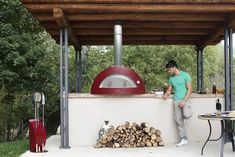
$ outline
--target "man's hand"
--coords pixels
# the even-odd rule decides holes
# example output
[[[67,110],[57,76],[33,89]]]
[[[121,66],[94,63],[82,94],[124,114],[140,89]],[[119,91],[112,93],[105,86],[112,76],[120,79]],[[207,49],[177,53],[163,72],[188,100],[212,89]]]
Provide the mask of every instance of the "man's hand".
[[[165,93],[162,98],[165,100],[167,100],[169,96],[170,95],[172,90],[172,86],[170,85],[169,85]]]
[[[183,100],[179,102],[179,106],[183,108],[186,103],[187,102]]]
[[[169,96],[166,94],[164,94],[162,98],[165,100],[167,100]]]

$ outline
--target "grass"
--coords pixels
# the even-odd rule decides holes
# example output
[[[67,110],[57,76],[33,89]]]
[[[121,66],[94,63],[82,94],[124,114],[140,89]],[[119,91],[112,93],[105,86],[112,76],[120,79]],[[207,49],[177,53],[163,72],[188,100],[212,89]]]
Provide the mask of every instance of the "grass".
[[[29,140],[27,139],[23,139],[25,140],[21,140],[12,142],[8,142],[0,143],[0,157],[18,157],[22,154],[29,149]]]

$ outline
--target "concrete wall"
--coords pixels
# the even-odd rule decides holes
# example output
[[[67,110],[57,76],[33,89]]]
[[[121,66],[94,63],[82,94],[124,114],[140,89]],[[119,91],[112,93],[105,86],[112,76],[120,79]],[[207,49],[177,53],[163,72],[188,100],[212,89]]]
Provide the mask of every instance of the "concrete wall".
[[[112,125],[116,126],[124,124],[126,121],[139,123],[142,122],[149,122],[154,127],[158,129],[162,132],[162,137],[165,143],[176,143],[179,139],[173,116],[173,110],[172,99],[164,100],[160,97],[148,94],[136,96],[127,96],[123,97],[113,96],[98,96],[87,94],[69,94],[69,122],[70,146],[87,146],[94,145],[98,137],[98,132],[105,120],[109,120]],[[193,109],[194,113],[193,117],[186,121],[187,133],[190,142],[206,141],[209,131],[208,121],[204,120],[200,120],[197,118],[198,114],[210,112],[215,112],[215,102],[218,97],[214,95],[200,95],[194,94],[189,100]],[[220,122],[212,122],[213,131],[212,136],[213,138],[219,137],[220,131]],[[220,99],[222,102],[222,107],[224,104],[224,100],[220,95]]]

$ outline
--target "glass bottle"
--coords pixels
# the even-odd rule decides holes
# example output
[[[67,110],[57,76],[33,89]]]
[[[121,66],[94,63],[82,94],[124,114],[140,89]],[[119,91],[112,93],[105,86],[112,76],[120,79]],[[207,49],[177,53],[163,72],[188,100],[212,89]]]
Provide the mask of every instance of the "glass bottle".
[[[216,94],[216,87],[215,83],[213,83],[212,90],[212,94]]]
[[[220,116],[221,114],[221,104],[218,98],[216,101],[216,106],[217,116]]]

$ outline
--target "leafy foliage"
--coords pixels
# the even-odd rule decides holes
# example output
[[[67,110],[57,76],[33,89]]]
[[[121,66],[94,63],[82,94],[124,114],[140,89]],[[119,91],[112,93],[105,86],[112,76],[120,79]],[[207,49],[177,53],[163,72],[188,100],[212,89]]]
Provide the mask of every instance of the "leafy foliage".
[[[54,113],[58,113],[59,108],[58,105],[58,70],[58,48],[53,40],[47,35],[39,24],[27,11],[18,0],[6,1],[1,0],[0,3],[1,8],[0,21],[0,48],[1,52],[0,59],[0,89],[5,92],[1,100],[1,107],[3,107],[3,119],[5,124],[0,127],[2,137],[6,136],[6,140],[10,140],[10,130],[15,127],[19,120],[23,120],[27,124],[28,119],[33,117],[32,94],[36,91],[44,92],[48,101],[47,111],[48,115],[52,115]],[[1,139],[5,141],[5,138]]]

